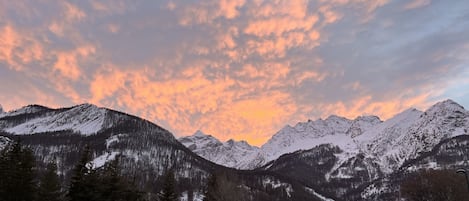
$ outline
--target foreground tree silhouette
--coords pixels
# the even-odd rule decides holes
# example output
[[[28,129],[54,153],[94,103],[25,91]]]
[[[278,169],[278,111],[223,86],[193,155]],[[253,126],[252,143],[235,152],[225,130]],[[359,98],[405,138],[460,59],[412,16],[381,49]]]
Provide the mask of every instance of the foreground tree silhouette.
[[[121,170],[119,165],[120,157],[122,156],[117,156],[114,160],[106,164],[104,168],[100,174],[100,178],[101,186],[100,184],[101,201],[126,201],[131,200],[133,201],[142,200],[143,193],[139,192],[134,185],[128,182],[121,174]]]
[[[82,154],[81,158],[74,168],[72,177],[70,183],[69,191],[67,195],[70,201],[137,201],[141,200],[143,194],[138,191],[135,186],[129,183],[120,173],[119,160],[119,156],[117,156],[115,160],[108,162],[102,169],[94,169],[91,163],[91,152],[88,146],[86,147]]]
[[[215,174],[211,174],[208,180],[207,185],[205,190],[204,195],[203,201],[217,201],[219,198],[217,184],[217,175]]]
[[[99,201],[100,199],[99,195],[94,191],[99,187],[97,184],[99,180],[98,179],[95,171],[93,170],[91,162],[91,152],[89,146],[86,146],[82,153],[79,161],[73,170],[71,179],[69,189],[67,196],[70,201]]]
[[[46,170],[40,181],[40,184],[38,190],[38,198],[43,201],[59,201],[63,200],[63,194],[61,190],[61,186],[60,181],[57,174],[57,166],[54,161],[53,163],[52,161],[48,163]]]
[[[31,201],[35,199],[36,188],[34,166],[35,168],[35,159],[32,151],[28,148],[23,147],[20,140],[19,140],[10,147],[10,145],[2,151],[0,158],[0,200],[5,201]]]
[[[236,177],[226,172],[218,172],[212,174],[209,178],[207,184],[206,189],[204,193],[204,197],[203,201],[232,201],[247,200],[247,192],[241,188],[242,185],[238,183]]]
[[[160,201],[176,201],[178,198],[178,196],[175,189],[175,185],[176,181],[174,176],[174,172],[171,170],[170,170],[165,174],[164,179],[163,188],[161,192],[158,196]]]

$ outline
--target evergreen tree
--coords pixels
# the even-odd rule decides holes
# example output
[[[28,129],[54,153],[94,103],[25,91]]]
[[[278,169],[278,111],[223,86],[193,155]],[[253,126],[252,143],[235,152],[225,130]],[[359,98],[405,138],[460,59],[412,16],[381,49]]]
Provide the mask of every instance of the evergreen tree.
[[[219,200],[217,191],[217,175],[215,174],[211,174],[208,180],[208,182],[205,190],[204,195],[203,201],[217,201]]]
[[[60,181],[57,174],[57,166],[54,161],[53,163],[52,161],[48,163],[46,170],[40,181],[40,183],[38,191],[38,196],[41,201],[58,201],[63,200],[61,188]]]
[[[187,193],[187,201],[193,201],[194,199],[194,191],[191,189],[189,189]]]
[[[205,193],[204,194],[204,201],[232,201],[247,200],[247,194],[248,194],[245,190],[240,187],[242,185],[238,181],[236,175],[230,174],[227,172],[219,172],[213,174],[209,177]]]
[[[412,201],[444,200],[445,201],[456,201],[467,200],[467,196],[468,194],[467,189],[466,182],[464,177],[458,174],[453,170],[421,170],[408,175],[403,181],[400,186],[400,191],[405,200]]]
[[[36,192],[35,174],[34,170],[35,166],[35,160],[34,156],[32,152],[29,148],[24,148],[21,144],[21,140],[19,140],[10,147],[5,148],[3,152],[0,160],[1,176],[2,176],[0,184],[0,200],[5,201],[30,201],[34,200]]]
[[[113,161],[107,163],[100,175],[101,187],[101,195],[102,201],[125,201],[130,200],[134,201],[142,199],[142,193],[138,192],[135,186],[131,184],[121,175],[121,171],[119,165],[119,160],[120,156],[117,156]]]
[[[163,188],[161,192],[158,197],[160,201],[176,201],[178,198],[178,196],[175,190],[175,184],[176,182],[174,176],[174,172],[171,170],[165,174],[164,179]]]
[[[90,163],[91,159],[91,152],[89,146],[86,146],[83,152],[79,161],[73,170],[71,179],[69,189],[67,196],[70,201],[100,201],[100,196],[96,192],[98,187],[99,178],[97,178],[97,174]]]

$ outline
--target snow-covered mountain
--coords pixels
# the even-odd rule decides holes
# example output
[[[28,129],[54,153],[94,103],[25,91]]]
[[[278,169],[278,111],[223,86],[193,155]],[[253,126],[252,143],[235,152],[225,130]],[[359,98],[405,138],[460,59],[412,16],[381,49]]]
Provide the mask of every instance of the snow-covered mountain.
[[[275,159],[284,154],[294,152],[300,150],[310,149],[321,144],[332,144],[338,146],[342,149],[352,152],[358,152],[357,144],[352,139],[374,126],[381,123],[381,120],[375,116],[364,116],[351,120],[333,115],[324,120],[320,119],[313,121],[301,122],[292,127],[288,125],[273,135],[271,139],[266,142],[261,148],[265,156],[265,163]]]
[[[148,121],[135,116],[89,104],[84,104],[66,108],[54,109],[38,105],[30,105],[13,111],[0,114],[0,151],[14,140],[20,138],[22,143],[31,148],[37,160],[38,169],[44,168],[49,161],[56,160],[58,170],[65,180],[69,179],[71,170],[80,157],[80,152],[86,146],[90,147],[92,154],[92,166],[99,169],[118,156],[123,175],[127,175],[141,188],[155,193],[161,190],[162,175],[169,170],[173,170],[178,181],[179,187],[182,191],[194,191],[194,194],[202,194],[207,178],[212,172],[223,172],[235,178],[240,186],[241,184],[253,201],[257,195],[269,200],[301,201],[288,194],[294,191],[296,195],[303,195],[314,201],[318,195],[305,190],[304,186],[298,185],[296,181],[278,177],[266,171],[253,173],[249,173],[218,165],[197,155],[183,145],[167,130]],[[237,151],[231,157],[242,158],[236,154],[250,150],[250,145],[244,142],[227,141],[218,150],[228,149]],[[203,146],[210,146],[218,142],[208,140]],[[275,186],[267,186],[268,182],[275,184]]]
[[[424,112],[411,108],[383,122],[378,122],[365,127],[361,134],[347,135],[352,138],[345,138],[340,133],[336,142],[332,142],[326,138],[316,138],[324,141],[314,143],[320,145],[286,154],[268,163],[260,169],[273,171],[285,176],[297,179],[313,187],[322,194],[338,200],[394,200],[398,194],[399,182],[409,174],[405,173],[427,168],[440,169],[447,168],[452,169],[465,168],[465,161],[469,160],[469,112],[453,101],[447,100],[435,104]],[[285,136],[295,135],[294,129],[288,128],[289,132],[276,134]],[[297,145],[288,140],[281,140],[285,142],[291,142],[287,145]],[[311,136],[317,137],[317,133],[311,132]],[[328,136],[337,136],[337,132]],[[351,191],[350,186],[356,187]],[[295,139],[293,138],[279,138],[283,139]],[[383,198],[384,195],[392,197]]]
[[[437,103],[425,111],[420,111],[410,108],[385,121],[375,116],[362,116],[352,120],[336,116],[298,123],[294,126],[286,126],[276,133],[260,148],[252,146],[245,142],[230,140],[224,143],[211,136],[198,131],[193,135],[176,140],[170,132],[146,120],[120,112],[87,104],[67,108],[53,109],[37,105],[31,105],[9,112],[0,113],[0,150],[16,136],[21,136],[22,141],[33,149],[39,160],[45,162],[55,158],[59,166],[58,171],[67,175],[78,158],[80,148],[87,143],[93,149],[94,165],[100,167],[118,155],[122,155],[121,161],[126,174],[133,175],[139,186],[146,186],[158,179],[170,167],[176,171],[176,176],[190,186],[199,186],[211,171],[225,170],[238,175],[245,188],[264,195],[270,195],[274,192],[284,192],[282,200],[325,200],[395,200],[399,183],[409,172],[424,168],[461,168],[469,157],[469,112],[453,101],[449,100]],[[241,171],[225,168],[209,161],[240,169],[256,169],[253,171]],[[46,164],[39,162],[39,166]]]
[[[1,129],[9,133],[20,134],[31,134],[47,132],[70,130],[83,135],[88,135],[95,134],[99,131],[113,126],[112,124],[104,124],[107,110],[103,108],[98,108],[97,106],[89,104],[83,104],[62,111],[58,113],[48,108],[36,105],[32,105],[7,113],[2,114],[0,117],[15,117],[27,115],[33,115],[42,112],[41,115],[36,115],[29,120],[16,125],[5,125],[7,124],[0,125],[0,129]]]
[[[369,130],[362,135],[356,138],[360,144],[360,150],[371,156],[375,157],[380,161],[384,171],[389,172],[401,166],[407,161],[418,157],[420,153],[427,152],[432,149],[443,140],[462,135],[468,135],[469,125],[469,112],[458,104],[451,100],[448,100],[437,103],[424,112],[413,109],[407,110],[386,121],[374,128]]]
[[[232,167],[250,169],[258,167],[278,158],[282,155],[300,150],[307,150],[322,144],[329,144],[339,147],[342,151],[338,160],[344,162],[361,154],[376,161],[381,167],[383,172],[389,173],[403,165],[406,161],[418,157],[419,153],[428,151],[441,141],[456,136],[468,134],[469,120],[468,111],[458,104],[451,100],[445,100],[434,105],[424,112],[412,108],[404,111],[385,121],[381,121],[378,116],[361,116],[352,120],[333,115],[327,118],[298,123],[294,126],[287,125],[275,134],[263,145],[258,149],[253,148],[247,149],[232,149],[211,136],[205,136],[199,139],[209,139],[213,143],[208,146],[205,140],[192,140],[188,143],[182,143],[188,147],[197,147],[194,152],[213,162]],[[241,160],[234,156],[243,156]],[[191,139],[196,139],[197,132]],[[178,140],[188,140],[188,138],[182,138]]]
[[[377,116],[361,116],[351,120],[333,115],[324,120],[320,119],[315,121],[300,122],[293,127],[288,125],[283,128],[279,131],[266,143],[259,148],[248,145],[246,142],[240,142],[230,141],[222,143],[217,139],[212,136],[205,135],[199,131],[192,136],[180,138],[181,143],[201,156],[218,164],[241,169],[253,169],[262,166],[268,162],[276,159],[282,155],[300,150],[310,149],[318,145],[330,143],[338,146],[352,153],[358,153],[358,148],[356,143],[354,142],[353,137],[357,136],[382,121]],[[229,142],[232,142],[235,146],[231,146]]]
[[[184,137],[179,138],[179,141],[185,146],[195,153],[201,156],[206,159],[218,164],[239,169],[247,169],[256,168],[249,166],[254,159],[258,153],[259,148],[254,146],[249,145],[246,141],[241,141],[229,140],[223,143],[217,139],[210,135],[205,134],[201,131],[197,131],[197,132],[190,136]]]

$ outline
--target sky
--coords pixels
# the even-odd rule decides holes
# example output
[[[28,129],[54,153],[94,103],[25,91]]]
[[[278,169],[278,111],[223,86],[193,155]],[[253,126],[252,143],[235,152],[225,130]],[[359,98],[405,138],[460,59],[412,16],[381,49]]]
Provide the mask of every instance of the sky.
[[[383,121],[412,106],[423,111],[440,100],[451,99],[468,109],[469,103],[469,1],[461,0],[446,1],[442,0],[191,0],[144,0],[132,1],[110,0],[88,0],[72,1],[34,0],[14,1],[0,0],[0,103],[7,112],[30,104],[39,104],[55,108],[90,103],[140,116],[168,129],[177,137],[193,134],[197,129],[223,140],[245,140],[254,145],[261,145],[285,125],[313,119],[324,118],[334,114],[352,119],[362,115],[378,115]]]

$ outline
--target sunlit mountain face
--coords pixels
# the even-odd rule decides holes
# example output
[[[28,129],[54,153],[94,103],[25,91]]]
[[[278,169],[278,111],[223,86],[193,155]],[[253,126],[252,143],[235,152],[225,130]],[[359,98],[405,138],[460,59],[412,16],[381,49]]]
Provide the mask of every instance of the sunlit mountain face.
[[[88,103],[130,113],[145,118],[166,128],[178,137],[189,135],[199,130],[212,134],[223,142],[231,139],[261,146],[287,124],[293,125],[307,119],[324,119],[333,114],[352,120],[363,115],[377,115],[384,121],[409,108],[413,107],[423,111],[435,103],[449,98],[469,108],[469,64],[467,56],[469,52],[468,1],[456,0],[449,4],[442,1],[426,0],[396,1],[391,0],[331,1],[316,0],[274,1],[243,0],[201,1],[166,0],[130,2],[120,1],[48,1],[0,2],[0,103],[7,112],[31,104],[45,105],[56,108]]]

